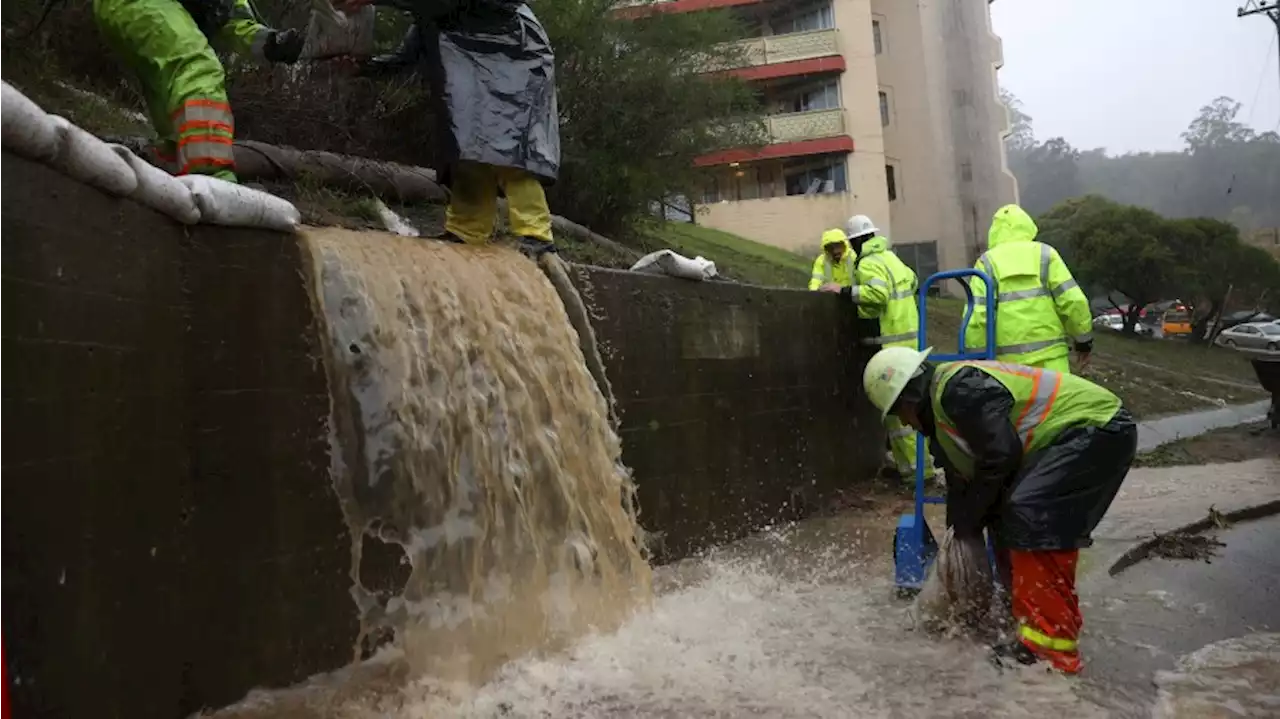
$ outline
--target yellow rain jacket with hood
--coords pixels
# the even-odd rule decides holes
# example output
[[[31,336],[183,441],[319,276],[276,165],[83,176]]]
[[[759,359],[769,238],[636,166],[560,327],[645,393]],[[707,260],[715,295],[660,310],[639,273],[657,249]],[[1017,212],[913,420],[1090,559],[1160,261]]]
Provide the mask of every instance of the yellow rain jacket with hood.
[[[853,284],[856,255],[841,230],[835,229],[826,231],[822,235],[822,252],[814,261],[810,280],[808,286],[809,291],[817,290],[825,283],[835,283],[842,287],[849,287]],[[828,246],[843,244],[845,250],[840,262],[833,262],[827,251]]]
[[[1086,296],[1055,249],[1035,240],[1038,230],[1032,218],[1020,206],[1009,204],[995,212],[989,234],[988,250],[974,264],[997,282],[997,360],[1069,373],[1069,350],[1072,345],[1077,351],[1088,352],[1092,349],[1091,314]],[[986,311],[984,304],[986,289],[982,281],[974,277],[969,284],[978,300],[966,337],[966,347],[979,350],[985,343]]]

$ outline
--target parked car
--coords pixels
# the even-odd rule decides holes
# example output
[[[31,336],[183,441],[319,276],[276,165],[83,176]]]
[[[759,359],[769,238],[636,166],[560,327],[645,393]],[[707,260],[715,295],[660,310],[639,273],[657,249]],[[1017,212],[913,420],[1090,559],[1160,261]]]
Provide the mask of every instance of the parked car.
[[[1216,342],[1224,346],[1273,351],[1280,351],[1280,323],[1272,321],[1241,324],[1222,331],[1217,338]]]
[[[1118,332],[1122,332],[1124,327],[1123,317],[1113,314],[1109,314],[1100,316],[1094,319],[1094,325]],[[1146,323],[1138,322],[1134,328],[1134,332],[1141,336],[1152,336],[1154,333],[1154,328]]]

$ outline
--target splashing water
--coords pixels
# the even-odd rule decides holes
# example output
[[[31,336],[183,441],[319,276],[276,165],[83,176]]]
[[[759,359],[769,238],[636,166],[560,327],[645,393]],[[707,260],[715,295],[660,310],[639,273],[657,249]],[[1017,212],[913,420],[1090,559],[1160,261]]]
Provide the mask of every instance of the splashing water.
[[[559,298],[538,267],[514,253],[498,249],[457,247],[381,234],[326,229],[308,231],[303,240],[314,262],[314,278],[329,343],[327,363],[333,395],[334,480],[354,542],[352,577],[364,633],[393,629],[412,673],[468,683],[481,681],[505,661],[536,649],[554,649],[585,631],[613,629],[650,591],[650,570],[640,551],[632,501],[633,488],[601,394],[589,374]],[[402,589],[389,599],[363,586],[361,564],[367,541],[399,544],[410,571]]]

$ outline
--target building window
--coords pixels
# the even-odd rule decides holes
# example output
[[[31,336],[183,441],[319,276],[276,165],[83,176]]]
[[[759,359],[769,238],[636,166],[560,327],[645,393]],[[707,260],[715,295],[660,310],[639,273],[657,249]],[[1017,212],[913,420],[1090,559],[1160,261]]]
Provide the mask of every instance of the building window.
[[[883,91],[878,92],[879,98],[879,108],[882,127],[887,127],[890,123],[890,112],[888,94]]]
[[[883,46],[881,22],[878,20],[873,20],[872,24],[873,36],[874,51],[877,56],[883,53]]]
[[[887,192],[889,201],[896,201],[898,198],[898,189],[897,185],[898,179],[895,167],[886,163],[885,167]]]
[[[953,104],[957,107],[968,107],[972,106],[972,97],[968,89],[958,89],[953,91]]]
[[[827,3],[801,12],[788,19],[777,23],[775,31],[780,34],[804,32],[834,28],[834,17],[831,5]]]
[[[786,195],[805,195],[838,193],[847,191],[846,171],[844,157],[817,163],[799,164],[784,168]]]
[[[782,111],[801,112],[835,109],[840,108],[839,86],[837,80],[830,80],[820,85],[799,93],[781,106]]]
[[[961,164],[961,179],[965,182],[971,182],[973,178],[972,167],[971,162],[966,161]]]

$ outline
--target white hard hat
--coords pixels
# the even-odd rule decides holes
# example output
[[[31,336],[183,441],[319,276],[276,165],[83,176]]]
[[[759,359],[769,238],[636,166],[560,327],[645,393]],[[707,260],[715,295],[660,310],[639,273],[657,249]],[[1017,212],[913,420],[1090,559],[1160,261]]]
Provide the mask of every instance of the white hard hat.
[[[851,216],[848,220],[845,227],[847,240],[866,235],[878,233],[878,229],[869,217],[860,214]]]
[[[875,407],[881,411],[882,419],[887,415],[901,394],[911,378],[915,376],[930,353],[931,347],[919,352],[906,347],[889,347],[881,350],[869,360],[864,370],[863,383],[867,397]]]

